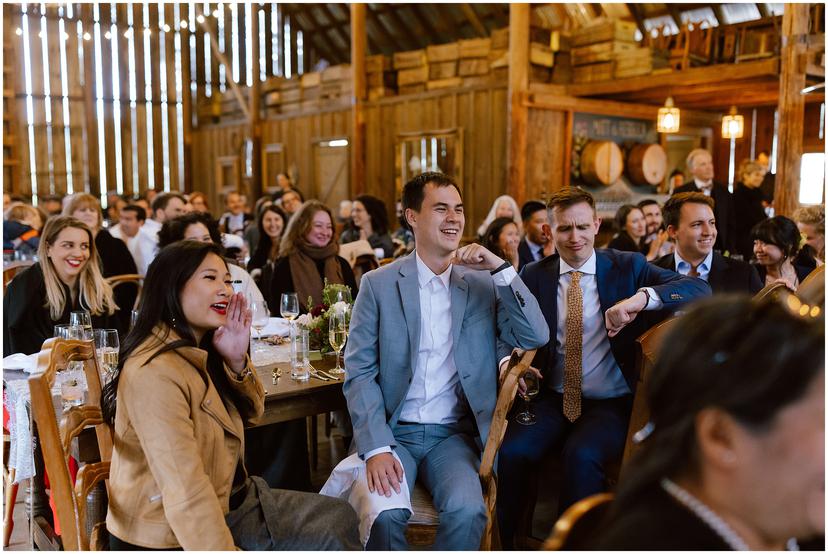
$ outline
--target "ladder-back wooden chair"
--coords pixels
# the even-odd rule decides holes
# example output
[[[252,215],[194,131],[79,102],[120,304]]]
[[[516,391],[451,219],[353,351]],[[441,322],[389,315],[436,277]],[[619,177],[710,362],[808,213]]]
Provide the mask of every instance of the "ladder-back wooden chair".
[[[636,362],[638,377],[628,429],[625,448],[622,460],[622,469],[639,447],[640,440],[635,436],[648,424],[650,411],[647,399],[647,391],[651,372],[663,344],[665,337],[674,326],[679,317],[673,317],[662,322],[648,330],[636,340]]]
[[[58,517],[61,523],[63,550],[99,550],[102,546],[102,524],[96,525],[90,535],[87,531],[87,496],[99,483],[108,479],[113,446],[113,431],[110,425],[104,422],[100,408],[102,387],[99,366],[93,341],[70,340],[53,338],[46,341],[37,358],[38,372],[29,378],[32,410],[38,428],[44,460]],[[58,371],[66,368],[70,362],[82,362],[88,389],[85,402],[62,413],[56,410],[51,391]],[[88,426],[94,426],[100,455],[100,462],[88,463],[79,470],[73,487],[68,464],[73,442]]]
[[[495,458],[504,438],[508,423],[507,418],[517,392],[519,378],[530,366],[536,351],[531,349],[520,355],[513,353],[500,388],[487,441],[483,451],[479,473],[488,518],[481,541],[480,550],[498,550],[500,546],[496,523],[497,478],[494,472]],[[431,496],[422,484],[418,482],[412,491],[411,498],[413,512],[408,524],[406,538],[411,546],[426,546],[433,543],[439,522],[439,515],[434,508]]]
[[[753,301],[758,302],[771,298],[782,299],[792,292],[790,290],[784,282],[776,282],[767,285],[753,296]]]
[[[825,265],[821,265],[812,271],[800,284],[796,292],[796,296],[803,302],[812,306],[819,306],[824,309],[825,301]]]
[[[543,544],[542,550],[585,550],[586,541],[596,536],[596,531],[611,505],[614,495],[610,493],[599,493],[580,500],[566,510],[556,523],[550,536]]]
[[[136,298],[133,306],[128,309],[137,309],[141,298],[144,276],[139,274],[123,274],[121,275],[115,275],[106,279],[113,289],[113,290],[117,287],[129,283],[134,283],[137,288]],[[126,309],[124,306],[122,309]]]

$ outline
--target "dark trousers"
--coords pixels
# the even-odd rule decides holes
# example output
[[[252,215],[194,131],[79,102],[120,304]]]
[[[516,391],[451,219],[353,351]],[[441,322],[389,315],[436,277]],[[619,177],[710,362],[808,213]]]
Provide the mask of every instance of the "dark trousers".
[[[306,420],[303,418],[286,422],[245,429],[245,465],[249,475],[261,476],[271,488],[308,492],[312,491],[308,450]]]
[[[531,404],[538,421],[533,425],[525,426],[512,421],[508,426],[504,441],[499,452],[498,469],[498,497],[497,506],[499,529],[504,550],[511,548],[518,517],[526,503],[532,473],[544,470],[538,466],[552,449],[561,449],[563,472],[558,506],[560,513],[579,500],[606,489],[605,470],[607,465],[620,459],[623,453],[632,403],[632,395],[600,400],[582,399],[581,416],[573,423],[563,416],[562,394],[547,390]]]

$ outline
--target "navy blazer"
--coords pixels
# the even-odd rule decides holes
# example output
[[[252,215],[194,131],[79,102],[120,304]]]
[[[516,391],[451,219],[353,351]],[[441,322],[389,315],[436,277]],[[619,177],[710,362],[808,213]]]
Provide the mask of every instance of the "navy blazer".
[[[745,293],[753,295],[760,291],[763,287],[763,283],[756,270],[750,263],[725,257],[714,251],[710,270],[707,281],[714,293]],[[668,254],[651,263],[662,268],[676,271],[675,254]]]
[[[518,250],[519,262],[518,267],[518,271],[522,270],[524,266],[535,261],[534,257],[528,244],[524,237],[519,243]]]
[[[683,276],[648,263],[642,254],[618,251],[611,249],[597,249],[596,273],[602,315],[616,303],[633,295],[642,287],[652,287],[664,305],[662,318],[685,302],[711,294],[709,285],[701,279]],[[520,275],[523,281],[538,301],[549,328],[550,341],[536,354],[534,365],[542,371],[546,379],[556,365],[556,343],[558,319],[557,310],[557,291],[560,272],[560,259],[557,254],[526,266]],[[615,336],[609,339],[613,354],[631,391],[635,391],[638,377],[635,366],[635,340],[645,332],[655,322],[653,318],[638,316]]]

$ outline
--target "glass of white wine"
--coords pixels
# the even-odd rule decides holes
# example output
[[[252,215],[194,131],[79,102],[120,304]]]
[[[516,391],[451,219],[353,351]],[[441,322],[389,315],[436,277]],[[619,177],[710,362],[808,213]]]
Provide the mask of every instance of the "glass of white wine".
[[[340,353],[347,340],[348,329],[345,310],[332,313],[329,317],[329,341],[331,346],[336,352],[336,367],[330,371],[331,374],[340,375],[345,373],[344,369],[340,367]]]
[[[293,320],[297,318],[300,311],[298,297],[297,293],[282,293],[280,300],[280,315],[289,321],[290,325],[290,334],[292,338],[294,333],[293,326]]]
[[[119,338],[117,329],[97,329],[93,331],[97,356],[106,381],[110,379],[117,369],[119,358]]]
[[[72,311],[70,315],[70,320],[69,324],[73,327],[82,327],[85,331],[92,332],[92,324],[90,312],[83,310],[80,311]]]
[[[252,301],[250,304],[252,319],[251,325],[256,331],[256,337],[258,344],[256,351],[261,351],[261,331],[268,325],[270,314],[266,301],[263,300],[259,301]]]

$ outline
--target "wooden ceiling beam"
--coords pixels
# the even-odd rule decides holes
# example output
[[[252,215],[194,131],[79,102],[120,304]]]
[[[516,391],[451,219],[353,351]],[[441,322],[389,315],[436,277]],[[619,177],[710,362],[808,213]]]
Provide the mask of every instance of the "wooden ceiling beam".
[[[723,26],[727,24],[727,22],[722,9],[721,4],[711,3],[710,6],[719,25]]]
[[[761,18],[768,18],[770,15],[766,7],[765,3],[755,3],[754,5],[756,6],[759,12]]]
[[[432,37],[442,37],[444,33],[443,34],[442,27],[439,32],[421,10],[419,4],[408,4],[407,6],[414,15],[415,19],[420,23],[428,35]]]
[[[288,14],[292,16],[294,22],[302,28],[303,34],[306,40],[319,50],[320,54],[330,61],[332,65],[347,62],[349,57],[344,56],[341,49],[336,47],[331,41],[326,31],[322,31],[318,22],[312,13],[310,7],[302,11],[289,4],[283,4],[282,7]],[[313,27],[309,28],[305,25],[298,22],[297,15],[307,19]],[[323,42],[324,46],[318,44],[317,40]]]
[[[471,5],[467,3],[461,3],[460,7],[463,13],[479,37],[488,37],[489,34],[486,28]]]
[[[376,13],[369,7],[368,12],[369,18],[374,22],[374,26],[378,31],[385,43],[391,45],[394,51],[403,51],[405,50],[395,36],[390,32],[386,28],[384,24]]]
[[[681,11],[677,8],[675,4],[666,4],[666,6],[668,13],[678,28],[681,29],[682,25],[681,15]]]
[[[626,5],[635,22],[639,30],[645,38],[648,34],[638,5],[633,3],[627,3]]]
[[[391,19],[393,26],[397,28],[401,35],[405,36],[409,43],[413,45],[414,49],[425,48],[430,42],[429,37],[415,34],[406,23],[402,19],[398,13],[399,6],[394,6],[394,9],[386,9],[386,15]]]

